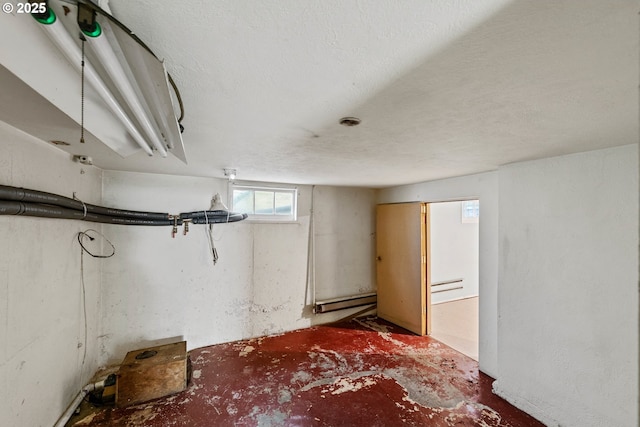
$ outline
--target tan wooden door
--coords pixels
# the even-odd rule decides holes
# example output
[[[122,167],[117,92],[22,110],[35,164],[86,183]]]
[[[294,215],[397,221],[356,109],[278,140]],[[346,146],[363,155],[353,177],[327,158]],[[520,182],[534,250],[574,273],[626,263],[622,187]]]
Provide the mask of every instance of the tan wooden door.
[[[429,205],[422,203],[402,203],[377,205],[376,241],[377,261],[378,316],[422,336],[430,332],[430,293],[428,264],[429,252]]]

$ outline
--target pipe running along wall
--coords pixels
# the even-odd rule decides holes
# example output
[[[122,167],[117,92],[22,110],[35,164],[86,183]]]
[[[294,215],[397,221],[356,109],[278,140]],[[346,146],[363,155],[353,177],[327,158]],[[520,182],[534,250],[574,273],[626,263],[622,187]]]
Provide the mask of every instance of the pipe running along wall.
[[[247,219],[247,214],[235,213],[221,210],[188,212],[175,215],[165,213],[136,211],[117,209],[88,204],[81,201],[50,193],[34,190],[0,185],[0,215],[18,215],[64,219],[71,219],[110,224],[152,226],[174,226],[189,222],[193,224],[205,224],[235,222]]]

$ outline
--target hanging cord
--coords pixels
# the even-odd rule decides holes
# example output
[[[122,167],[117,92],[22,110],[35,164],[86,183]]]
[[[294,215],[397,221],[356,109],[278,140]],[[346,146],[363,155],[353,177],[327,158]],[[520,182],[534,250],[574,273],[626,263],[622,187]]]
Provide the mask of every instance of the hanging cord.
[[[115,253],[115,248],[111,242],[101,233],[92,229],[88,229],[77,234],[77,239],[81,249],[80,254],[81,291],[82,297],[84,331],[83,354],[81,366],[81,372],[83,372],[87,354],[88,330],[86,294],[86,286],[84,276],[84,254],[85,252],[95,258],[107,258],[112,257]],[[88,250],[84,244],[83,239],[87,238],[91,241],[97,239],[88,233],[94,233],[100,236],[111,246],[111,253],[106,255],[96,254]]]
[[[205,231],[208,240],[214,266],[215,266],[219,258],[215,244],[215,240],[213,236],[213,223],[209,223],[207,211],[203,211],[205,218],[205,222],[206,226]],[[220,195],[216,193],[211,200],[210,211],[219,211],[221,210],[226,211],[227,217],[225,223],[229,223],[230,218],[231,214],[227,207],[220,200]]]
[[[78,239],[81,247],[80,256],[81,287],[82,295],[83,318],[84,324],[84,333],[83,350],[83,354],[81,366],[81,377],[83,372],[86,359],[87,349],[88,324],[87,319],[86,296],[86,287],[84,277],[84,255],[85,249],[80,240],[80,235],[85,233],[78,233]]]
[[[84,104],[85,92],[84,88],[85,84],[85,39],[82,35],[81,40],[82,53],[81,68],[81,130],[80,143],[85,143],[84,134]],[[86,209],[85,211],[85,217],[86,215]]]
[[[217,251],[215,247],[212,231],[213,224],[210,224],[208,218],[207,212],[205,209],[204,213],[205,217],[205,223],[206,225],[205,232],[207,235],[209,246],[212,255],[213,265],[215,266],[219,258]]]

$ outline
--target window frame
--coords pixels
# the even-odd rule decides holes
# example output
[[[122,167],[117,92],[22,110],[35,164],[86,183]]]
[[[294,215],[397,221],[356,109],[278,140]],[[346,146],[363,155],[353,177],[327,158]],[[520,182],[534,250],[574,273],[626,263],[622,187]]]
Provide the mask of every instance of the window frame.
[[[274,202],[274,214],[248,214],[246,221],[252,222],[271,223],[298,223],[298,205],[299,191],[297,186],[293,185],[258,182],[234,181],[230,181],[228,189],[228,206],[232,212],[239,212],[234,205],[234,190],[240,189],[254,192],[254,210],[255,208],[255,191],[264,191],[273,192],[275,197],[275,193],[287,193],[292,195],[292,213],[286,215],[276,214],[275,199]]]

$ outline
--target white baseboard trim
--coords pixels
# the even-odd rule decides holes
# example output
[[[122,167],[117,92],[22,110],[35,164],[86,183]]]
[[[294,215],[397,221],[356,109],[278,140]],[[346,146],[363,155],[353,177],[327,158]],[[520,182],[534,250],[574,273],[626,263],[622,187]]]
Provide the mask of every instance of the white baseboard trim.
[[[432,303],[431,305],[436,305],[453,302],[463,300],[475,298],[477,298],[480,296],[478,295],[474,295],[470,296],[466,296],[457,298],[455,298],[449,300]]]

